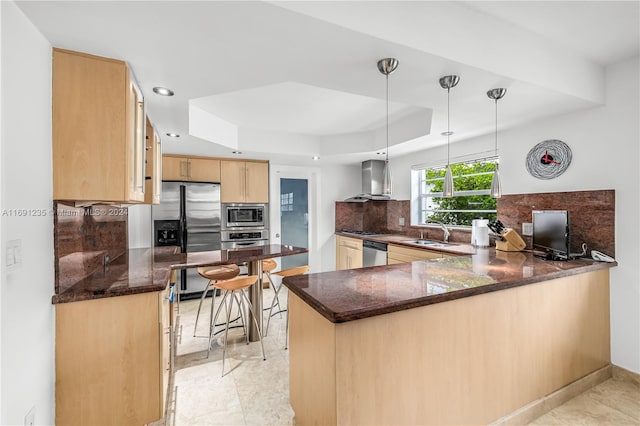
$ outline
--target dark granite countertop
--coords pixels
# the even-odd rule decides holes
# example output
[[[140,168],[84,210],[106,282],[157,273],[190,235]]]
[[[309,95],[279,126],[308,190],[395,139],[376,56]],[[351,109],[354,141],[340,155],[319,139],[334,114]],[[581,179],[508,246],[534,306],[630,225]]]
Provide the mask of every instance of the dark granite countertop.
[[[549,261],[540,259],[527,252],[500,252],[492,248],[476,249],[474,255],[464,255],[400,264],[312,274],[285,278],[284,283],[289,289],[331,322],[339,323],[481,294],[616,266],[617,263],[601,263],[586,259],[567,261]]]
[[[442,246],[430,245],[428,246],[414,243],[418,238],[397,234],[378,234],[370,235],[356,234],[344,231],[337,231],[335,235],[338,235],[365,240],[380,242],[404,246],[410,248],[420,249],[432,251],[436,251],[456,255],[466,255],[473,254],[475,250],[472,244],[455,242],[447,243]]]
[[[61,278],[82,277],[63,292],[54,295],[51,302],[55,304],[157,291],[161,291],[166,288],[172,270],[236,263],[241,263],[269,258],[285,256],[308,252],[306,248],[278,245],[268,245],[268,246],[189,253],[183,254],[177,252],[177,247],[163,247],[140,249],[131,249],[110,262],[106,267],[99,269],[88,276],[82,274],[83,262],[67,262],[60,272]],[[72,258],[95,257],[95,253],[80,252]]]

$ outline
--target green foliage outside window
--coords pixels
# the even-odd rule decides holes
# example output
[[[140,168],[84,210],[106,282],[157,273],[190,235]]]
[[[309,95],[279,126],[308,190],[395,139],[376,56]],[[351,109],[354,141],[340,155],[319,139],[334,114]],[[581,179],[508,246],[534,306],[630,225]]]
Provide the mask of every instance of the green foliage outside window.
[[[454,181],[454,198],[445,198],[427,195],[431,193],[442,193],[444,181],[445,169],[425,169],[426,182],[424,187],[427,192],[422,195],[426,200],[428,206],[424,211],[422,217],[426,220],[434,220],[442,222],[448,225],[471,226],[472,219],[487,218],[491,221],[496,219],[496,199],[490,197],[489,192],[493,174],[497,164],[493,161],[484,161],[485,162],[451,164]]]

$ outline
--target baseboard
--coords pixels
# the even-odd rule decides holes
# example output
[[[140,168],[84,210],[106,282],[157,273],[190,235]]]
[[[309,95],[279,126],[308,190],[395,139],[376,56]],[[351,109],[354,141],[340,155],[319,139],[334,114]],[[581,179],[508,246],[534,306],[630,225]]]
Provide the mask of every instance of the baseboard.
[[[529,423],[571,399],[581,394],[612,377],[612,371],[614,366],[608,365],[587,375],[546,396],[534,401],[519,409],[491,423],[491,426],[500,426],[525,425]],[[630,374],[634,374],[626,370],[620,369]]]
[[[612,374],[613,378],[617,380],[621,380],[633,382],[640,384],[640,374],[627,370],[621,367],[615,366],[617,365],[612,365]]]

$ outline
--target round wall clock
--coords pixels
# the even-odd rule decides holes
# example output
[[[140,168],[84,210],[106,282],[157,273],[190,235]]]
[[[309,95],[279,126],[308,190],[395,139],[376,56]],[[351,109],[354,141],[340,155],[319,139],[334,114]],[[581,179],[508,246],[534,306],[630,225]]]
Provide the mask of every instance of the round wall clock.
[[[529,173],[534,177],[541,179],[552,179],[561,175],[569,166],[571,162],[572,156],[571,148],[565,143],[559,140],[552,139],[543,141],[535,145],[529,152],[526,159],[526,166]]]

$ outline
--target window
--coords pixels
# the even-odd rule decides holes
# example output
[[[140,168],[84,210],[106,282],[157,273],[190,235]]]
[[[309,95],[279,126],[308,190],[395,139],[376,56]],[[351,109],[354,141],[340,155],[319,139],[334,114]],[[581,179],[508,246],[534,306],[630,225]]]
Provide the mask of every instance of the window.
[[[285,194],[281,194],[281,211],[293,211],[293,193],[283,193]]]
[[[489,195],[493,174],[496,168],[497,159],[493,158],[475,161],[451,164],[455,190],[453,198],[443,198],[442,193],[446,166],[434,168],[424,168],[418,170],[418,189],[417,198],[416,225],[424,224],[430,220],[439,221],[448,225],[461,226],[471,226],[473,219],[485,218],[491,221],[496,220],[496,200]]]

